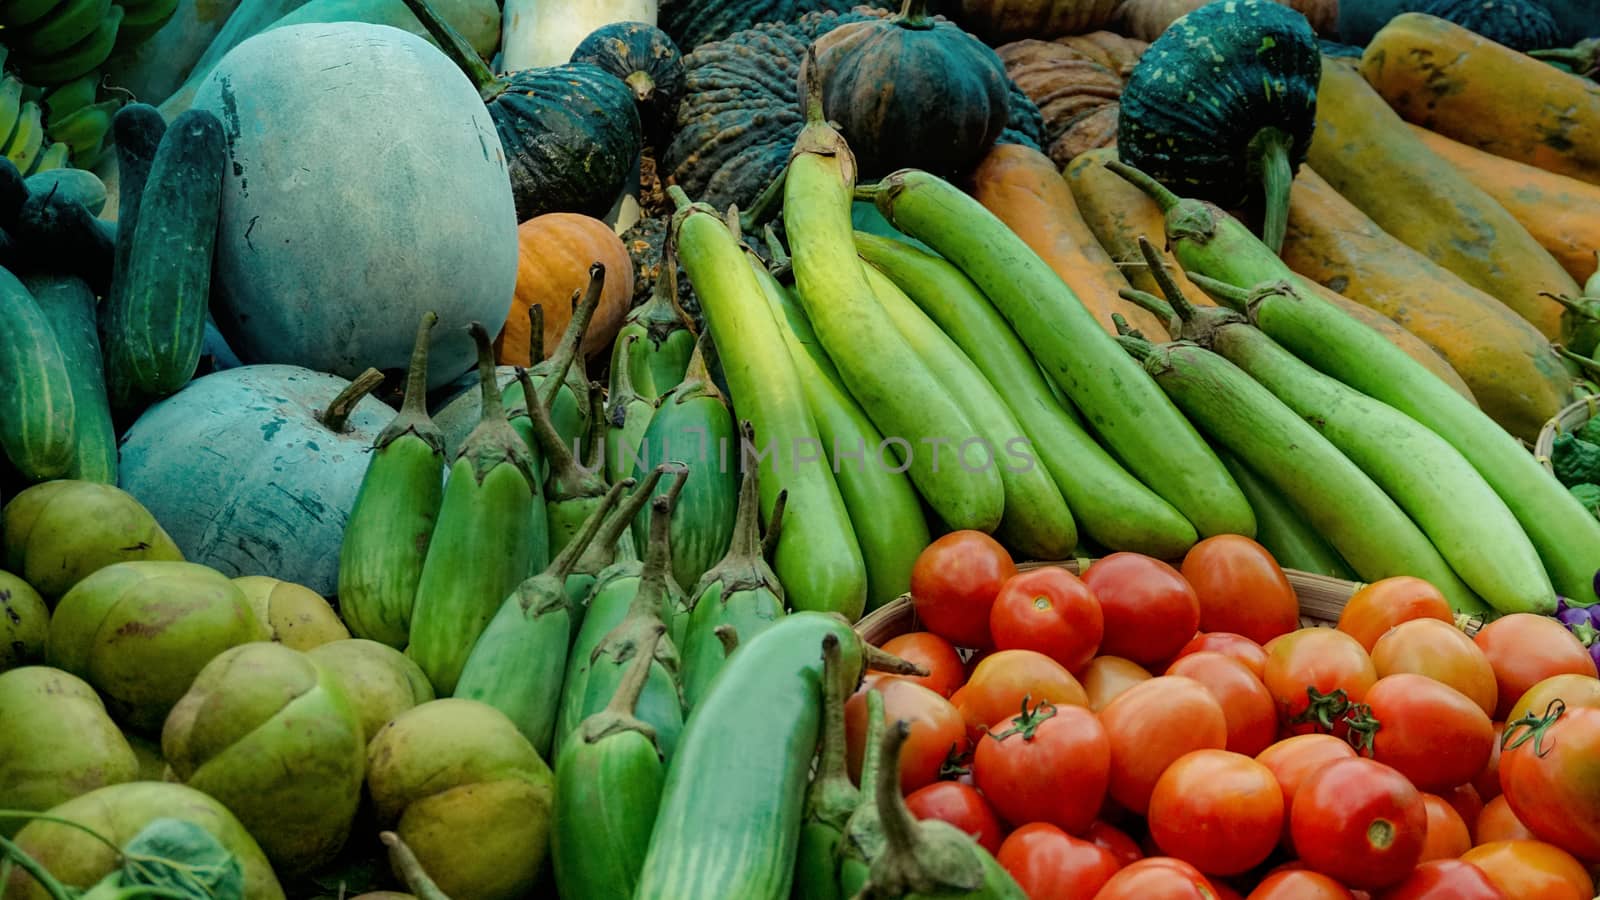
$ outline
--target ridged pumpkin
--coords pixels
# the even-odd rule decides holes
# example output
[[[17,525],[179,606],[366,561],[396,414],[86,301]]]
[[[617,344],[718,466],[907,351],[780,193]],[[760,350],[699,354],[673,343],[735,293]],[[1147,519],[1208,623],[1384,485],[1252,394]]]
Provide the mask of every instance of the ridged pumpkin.
[[[1338,11],[1338,31],[1341,39],[1351,44],[1366,45],[1393,17],[1410,12],[1426,13],[1461,26],[1495,42],[1520,50],[1539,49],[1569,43],[1600,30],[1600,21],[1595,20],[1591,6],[1588,19],[1589,30],[1563,41],[1563,27],[1551,7],[1562,5],[1551,0],[1344,0]]]
[[[1005,45],[997,49],[1009,76],[1038,106],[1043,117],[1045,151],[1060,169],[1082,152],[1115,144],[1122,90],[1127,76],[1146,47],[1145,43],[1099,31],[1092,35],[1064,38],[1051,42],[1028,39]]]
[[[580,344],[585,357],[607,351],[631,304],[634,280],[632,263],[621,239],[602,221],[572,213],[549,213],[520,224],[518,233],[520,251],[515,295],[511,311],[495,344],[497,362],[503,365],[529,365],[531,324],[528,311],[534,303],[542,305],[544,354],[552,353],[571,319],[574,292],[581,292],[589,282],[589,268],[597,261],[606,266],[606,279],[599,306]]]
[[[793,23],[812,13],[846,13],[859,6],[869,6],[887,9],[898,6],[897,0],[733,0],[663,0],[659,14],[661,27],[683,51],[689,52],[709,42],[720,41],[761,24]]]
[[[875,179],[899,168],[916,168],[942,175],[966,173],[981,159],[1005,127],[1009,108],[1006,70],[994,51],[954,24],[927,14],[928,0],[906,0],[898,15],[843,25],[817,38],[814,44],[826,117],[838,124],[855,157],[861,180]]]
[[[1103,28],[1113,21],[1122,0],[954,0],[946,6],[951,8],[950,15],[963,26],[991,43],[997,43],[1025,38],[1050,39],[1064,35],[1081,34]]]
[[[1118,12],[1118,25],[1124,33],[1142,40],[1153,41],[1180,17],[1206,4],[1211,0],[1124,0]],[[1305,15],[1313,29],[1320,35],[1334,35],[1338,30],[1341,5],[1339,0],[1276,0]]]
[[[573,52],[571,62],[592,64],[622,80],[633,93],[642,125],[652,142],[668,134],[675,119],[677,106],[684,89],[684,70],[680,49],[665,32],[645,22],[615,22],[596,30],[583,40]]]

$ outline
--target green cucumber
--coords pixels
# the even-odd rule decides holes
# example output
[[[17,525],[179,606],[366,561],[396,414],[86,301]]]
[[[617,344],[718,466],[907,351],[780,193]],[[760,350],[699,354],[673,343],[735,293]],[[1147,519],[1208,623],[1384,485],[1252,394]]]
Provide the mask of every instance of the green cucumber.
[[[116,484],[118,458],[117,439],[106,394],[96,316],[97,297],[82,279],[73,276],[29,275],[23,281],[54,333],[69,375],[75,411],[75,448],[72,462],[66,475],[70,479]]]
[[[1219,449],[1217,453],[1252,505],[1258,524],[1256,540],[1271,553],[1281,567],[1353,581],[1358,579],[1355,572],[1272,486],[1257,475],[1230,453]]]
[[[77,458],[76,402],[72,373],[50,321],[26,286],[8,271],[0,268],[0,383],[7,386],[0,390],[0,448],[22,476],[30,481],[42,481],[66,476]]]
[[[166,130],[166,122],[156,108],[144,103],[131,103],[118,110],[112,120],[112,130],[117,162],[119,202],[112,278],[100,311],[100,320],[107,385],[113,408],[119,419],[132,420],[143,407],[121,403],[114,387],[121,377],[117,374],[125,369],[124,324],[131,312],[130,282],[127,273],[132,260],[132,244],[145,185],[155,157]]]

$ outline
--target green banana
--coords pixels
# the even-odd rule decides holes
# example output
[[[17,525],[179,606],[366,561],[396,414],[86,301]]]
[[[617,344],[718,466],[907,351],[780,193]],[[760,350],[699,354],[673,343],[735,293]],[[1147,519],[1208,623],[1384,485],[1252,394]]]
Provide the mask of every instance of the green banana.
[[[78,109],[59,118],[50,120],[46,130],[51,140],[66,144],[74,157],[101,150],[111,132],[115,115],[122,106],[120,100],[110,100]]]
[[[425,313],[418,327],[401,410],[379,435],[345,529],[338,572],[340,609],[353,636],[402,648],[406,645],[418,583],[439,513],[444,487],[444,454],[442,437],[425,408],[429,336],[438,319],[432,311]]]
[[[0,25],[8,29],[19,29],[32,24],[47,15],[55,9],[60,0],[8,0],[0,5]]]
[[[113,4],[99,21],[95,30],[87,37],[46,60],[19,60],[18,68],[24,79],[32,83],[44,86],[60,84],[77,79],[91,72],[107,60],[114,48],[118,31],[125,14],[122,6]]]
[[[22,98],[25,85],[14,75],[6,75],[0,82],[0,134],[4,135],[7,143],[19,124],[23,102]]]
[[[440,696],[450,696],[476,640],[511,591],[531,574],[533,505],[537,502],[537,485],[526,448],[506,420],[498,386],[492,349],[486,329],[476,321],[469,327],[478,347],[483,412],[481,421],[456,456],[444,492],[439,515],[419,579],[410,628],[408,654],[420,665]]]
[[[42,111],[36,102],[28,102],[23,105],[16,127],[3,151],[6,158],[12,162],[20,173],[25,174],[30,171],[43,143]]]
[[[29,59],[49,59],[59,56],[94,33],[109,9],[112,0],[65,0],[47,15],[8,39],[8,44],[23,57]]]
[[[31,175],[67,167],[70,162],[70,150],[66,144],[57,142],[51,144],[36,157],[32,168],[27,174]]]
[[[62,118],[94,104],[98,98],[99,84],[101,75],[98,71],[53,88],[45,92],[43,99],[47,120],[52,126]]]
[[[154,0],[150,3],[124,4],[127,11],[118,35],[117,47],[119,51],[136,46],[152,36],[171,20],[177,10],[179,0]]]
[[[636,462],[647,463],[644,436],[656,408],[651,399],[639,393],[631,371],[630,356],[632,347],[642,339],[639,334],[625,332],[618,335],[611,371],[606,414],[606,443],[605,472],[608,479],[613,480],[633,472]]]

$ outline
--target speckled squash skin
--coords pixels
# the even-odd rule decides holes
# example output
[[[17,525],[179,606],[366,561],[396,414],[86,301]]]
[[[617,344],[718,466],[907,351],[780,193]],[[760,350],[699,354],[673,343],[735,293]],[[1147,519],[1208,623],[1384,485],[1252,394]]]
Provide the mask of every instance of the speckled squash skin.
[[[739,32],[764,24],[792,23],[811,13],[846,13],[860,6],[869,6],[883,9],[898,8],[899,0],[735,0],[663,0],[659,13],[661,27],[686,53],[706,43],[723,40]]]
[[[684,66],[679,48],[665,32],[645,22],[617,22],[595,30],[573,52],[571,62],[592,64],[622,80],[632,92],[643,128],[652,142],[667,135],[676,117],[676,109],[684,90]]]
[[[1139,41],[1102,32],[1048,41],[1025,39],[1001,46],[997,51],[1011,80],[1038,105],[1043,118],[1044,149],[1059,168],[1064,168],[1082,152],[1115,144],[1119,120],[1120,98],[1127,78],[1148,45]]]

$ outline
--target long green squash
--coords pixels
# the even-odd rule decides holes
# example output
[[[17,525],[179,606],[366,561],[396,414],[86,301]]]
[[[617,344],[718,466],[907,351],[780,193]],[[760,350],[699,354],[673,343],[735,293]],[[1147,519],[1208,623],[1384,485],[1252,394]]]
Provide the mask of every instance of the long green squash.
[[[1219,450],[1219,456],[1251,503],[1258,523],[1257,541],[1270,552],[1281,567],[1353,581],[1358,577],[1337,553],[1274,488],[1230,453]]]

